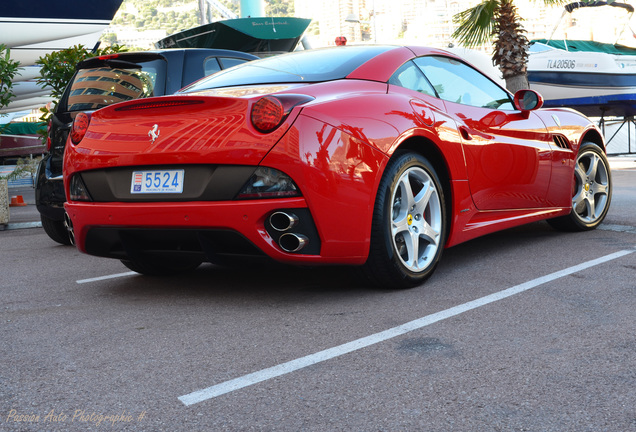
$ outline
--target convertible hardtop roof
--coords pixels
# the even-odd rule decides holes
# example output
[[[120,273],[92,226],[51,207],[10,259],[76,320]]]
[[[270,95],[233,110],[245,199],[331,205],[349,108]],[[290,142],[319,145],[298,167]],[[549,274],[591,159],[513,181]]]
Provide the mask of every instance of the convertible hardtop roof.
[[[342,47],[326,47],[283,54],[242,64],[206,77],[183,89],[184,93],[227,87],[281,84],[300,84],[315,83],[345,79],[360,79],[381,82],[386,82],[399,66],[416,56],[432,54],[443,55],[458,59],[454,54],[433,48],[392,45],[351,45]]]

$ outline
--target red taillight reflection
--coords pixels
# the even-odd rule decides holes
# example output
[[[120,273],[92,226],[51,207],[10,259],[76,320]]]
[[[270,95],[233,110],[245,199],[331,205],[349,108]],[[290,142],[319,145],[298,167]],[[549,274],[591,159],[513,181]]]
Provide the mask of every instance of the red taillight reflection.
[[[254,127],[261,132],[269,132],[278,127],[284,118],[284,109],[281,103],[277,98],[271,97],[263,97],[256,102],[253,107],[251,113],[251,120]]]
[[[191,105],[196,105],[205,103],[203,100],[194,100],[188,99],[186,100],[176,101],[172,100],[164,101],[161,100],[148,102],[144,101],[134,103],[122,104],[114,109],[116,111],[130,111],[151,109],[162,108],[176,108]]]
[[[120,55],[117,53],[112,53],[114,54],[110,54],[97,57],[100,60],[104,60],[115,59],[119,57]]]
[[[72,143],[77,145],[84,137],[87,131],[90,122],[90,118],[87,114],[82,112],[77,115],[73,122],[70,134],[71,139]]]
[[[51,136],[52,128],[52,120],[50,119],[47,126],[47,137],[46,148],[47,152],[50,152],[52,144]]]

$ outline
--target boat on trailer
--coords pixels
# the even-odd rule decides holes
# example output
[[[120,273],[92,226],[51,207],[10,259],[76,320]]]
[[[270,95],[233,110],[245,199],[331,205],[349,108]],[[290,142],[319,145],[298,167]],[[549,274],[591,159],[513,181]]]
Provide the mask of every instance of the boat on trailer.
[[[546,107],[571,107],[591,117],[607,117],[611,116],[627,118],[636,116],[636,49],[616,43],[604,43],[591,40],[556,40],[551,38],[532,41],[528,64],[528,79],[531,88],[541,93],[544,98]],[[634,12],[634,8],[630,4],[615,2],[610,3],[598,1],[589,3],[577,2],[565,5],[564,15],[580,8],[610,7],[623,9],[627,15],[627,22]]]

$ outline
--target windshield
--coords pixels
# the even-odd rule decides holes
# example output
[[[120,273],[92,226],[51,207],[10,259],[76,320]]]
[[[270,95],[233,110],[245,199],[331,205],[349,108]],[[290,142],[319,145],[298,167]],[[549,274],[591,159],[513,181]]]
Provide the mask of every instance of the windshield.
[[[182,92],[193,92],[222,87],[238,86],[262,84],[323,82],[344,78],[361,65],[375,56],[393,48],[386,46],[347,47],[331,48],[302,51],[270,57],[265,59],[250,62],[203,79],[185,88]]]

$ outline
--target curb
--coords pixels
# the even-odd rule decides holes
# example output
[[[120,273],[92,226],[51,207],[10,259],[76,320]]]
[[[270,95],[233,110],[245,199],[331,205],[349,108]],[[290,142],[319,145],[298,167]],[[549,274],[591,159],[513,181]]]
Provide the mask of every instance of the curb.
[[[43,223],[39,222],[24,222],[22,223],[11,223],[4,225],[0,225],[0,231],[11,230],[19,229],[36,228],[41,228]]]

